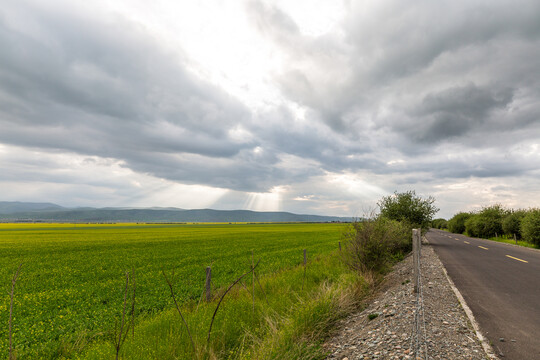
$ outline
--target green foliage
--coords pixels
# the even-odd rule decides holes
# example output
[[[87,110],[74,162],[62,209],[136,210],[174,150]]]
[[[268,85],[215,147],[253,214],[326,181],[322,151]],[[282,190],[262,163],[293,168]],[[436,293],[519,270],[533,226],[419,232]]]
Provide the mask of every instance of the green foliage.
[[[295,267],[303,261],[302,249],[307,249],[309,259],[336,249],[344,224],[196,224],[188,225],[164,224],[154,225],[119,224],[108,225],[54,224],[0,224],[0,277],[7,286],[18,264],[24,262],[15,295],[14,314],[14,346],[20,359],[72,358],[94,342],[100,342],[108,340],[122,312],[123,292],[125,285],[125,272],[134,269],[136,285],[136,324],[173,307],[170,291],[160,271],[175,272],[173,281],[178,301],[183,304],[192,303],[200,298],[203,289],[206,266],[212,265],[212,281],[214,289],[226,287],[251,264],[251,251],[262,260],[257,270],[261,277]],[[7,324],[9,297],[5,292],[0,298],[0,322]],[[0,341],[0,353],[6,354],[8,341]],[[7,339],[7,325],[0,328],[0,339]],[[240,336],[237,329],[226,341],[239,341],[233,336]]]
[[[448,227],[448,221],[442,218],[440,218],[432,220],[431,225],[433,228],[440,229],[447,229]]]
[[[431,196],[424,198],[416,195],[415,191],[408,191],[403,193],[398,193],[396,192],[392,195],[384,197],[378,202],[378,205],[382,216],[391,220],[408,222],[413,227],[420,227],[425,228],[429,227],[432,217],[440,210],[434,206],[435,199]]]
[[[194,356],[187,333],[174,310],[167,310],[140,322],[135,330],[135,335],[128,337],[121,355],[124,360],[153,359],[295,359],[325,358],[321,345],[330,330],[338,320],[356,308],[358,303],[367,293],[367,288],[362,278],[348,270],[334,253],[319,256],[308,262],[305,282],[303,266],[299,265],[262,278],[260,284],[255,287],[255,309],[253,310],[250,279],[246,279],[245,287],[238,286],[225,301],[217,316],[212,333],[214,334],[208,347],[206,341],[209,320],[217,303],[185,304],[182,311],[191,330],[197,350]],[[93,345],[80,358],[86,360],[114,359],[114,350],[109,342],[101,342]]]
[[[364,273],[368,272],[383,273],[398,259],[411,249],[412,243],[412,228],[405,223],[392,220],[379,216],[378,218],[365,220],[361,222],[356,222],[350,225],[349,229],[344,233],[344,242],[345,250],[343,253],[344,260],[347,265],[354,270]]]
[[[540,248],[540,209],[536,208],[528,210],[512,210],[505,209],[502,205],[498,204],[484,208],[479,213],[470,213],[460,212],[448,221],[448,228],[451,232],[458,233],[466,233],[470,236],[490,239],[494,239],[497,234],[497,241],[515,243],[514,236],[515,233],[519,245],[524,246]]]
[[[471,216],[466,219],[465,224],[465,232],[466,232],[468,236],[475,237],[481,237],[482,229],[482,225],[480,221],[480,217],[476,214],[471,214]]]
[[[521,224],[522,220],[526,213],[524,210],[513,210],[507,214],[502,221],[502,225],[503,231],[507,236],[512,237],[516,235],[517,239],[522,239],[521,228]]]
[[[524,239],[525,240],[536,245],[536,246],[540,246],[540,209],[532,209],[528,211],[523,218],[521,224],[521,232]]]
[[[447,227],[448,225],[448,230],[452,232],[453,233],[462,234],[466,231],[465,222],[473,215],[470,213],[464,212],[460,212],[456,214],[448,221]]]
[[[484,238],[488,238],[496,236],[500,236],[503,234],[502,223],[503,219],[508,213],[508,211],[498,204],[487,207],[484,207],[480,212],[472,215],[465,223],[466,232],[471,236]]]

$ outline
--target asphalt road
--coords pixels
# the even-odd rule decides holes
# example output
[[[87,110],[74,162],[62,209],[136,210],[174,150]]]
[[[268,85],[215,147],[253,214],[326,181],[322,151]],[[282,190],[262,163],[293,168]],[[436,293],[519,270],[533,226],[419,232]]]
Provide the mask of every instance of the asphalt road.
[[[523,360],[540,360],[540,251],[495,242],[487,240],[473,238],[432,229],[425,235],[446,268],[449,275],[472,311],[484,335],[488,338],[497,354],[503,353],[502,359]]]

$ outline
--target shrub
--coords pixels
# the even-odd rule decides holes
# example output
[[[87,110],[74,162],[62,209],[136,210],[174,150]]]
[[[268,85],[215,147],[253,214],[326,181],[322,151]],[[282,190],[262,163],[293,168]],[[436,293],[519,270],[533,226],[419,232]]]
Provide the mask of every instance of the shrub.
[[[482,227],[479,216],[478,214],[471,214],[471,216],[466,219],[464,224],[467,235],[473,237],[481,237],[482,230],[481,226]]]
[[[509,212],[500,204],[496,204],[488,207],[483,208],[479,214],[480,220],[482,223],[482,234],[479,236],[488,238],[497,235],[502,235],[503,231],[502,226],[502,222],[504,218]]]
[[[389,196],[384,197],[376,204],[380,207],[381,215],[391,220],[408,222],[410,224],[414,227],[428,228],[433,216],[440,210],[434,206],[435,198],[431,196],[424,199],[416,194],[414,190],[401,193],[394,192],[394,194]]]
[[[507,215],[508,211],[504,209],[501,205],[497,204],[488,207],[484,207],[480,212],[471,216],[465,223],[465,227],[467,232],[470,236],[486,238],[492,237],[498,235],[502,235],[503,232],[502,227],[502,220]]]
[[[449,230],[453,233],[457,233],[461,234],[465,232],[465,224],[466,220],[470,218],[472,215],[471,213],[461,212],[456,214],[449,220],[447,225]]]
[[[524,210],[513,210],[503,218],[502,224],[503,232],[507,235],[511,237],[515,234],[518,239],[522,239],[521,228],[521,222],[526,213]]]
[[[368,219],[361,222],[354,222],[347,230],[344,235],[344,245],[345,249],[342,253],[346,264],[355,271],[366,272],[384,273],[397,260],[403,257],[406,252],[410,251],[412,244],[412,228],[404,223],[389,219],[380,216],[374,219]]]
[[[532,209],[528,211],[523,218],[521,224],[521,232],[524,239],[525,240],[538,246],[540,246],[540,209]]]

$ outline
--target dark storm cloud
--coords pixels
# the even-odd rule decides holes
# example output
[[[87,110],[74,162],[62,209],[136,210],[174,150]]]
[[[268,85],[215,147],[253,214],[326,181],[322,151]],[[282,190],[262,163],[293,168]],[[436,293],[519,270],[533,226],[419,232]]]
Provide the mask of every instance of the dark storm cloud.
[[[246,191],[265,191],[276,185],[298,181],[330,171],[369,166],[374,162],[369,145],[333,131],[320,122],[317,113],[306,114],[306,123],[295,125],[295,116],[283,106],[256,115],[221,90],[197,78],[185,69],[186,59],[179,55],[166,52],[143,28],[124,19],[88,17],[73,9],[51,9],[21,2],[4,8],[0,21],[0,45],[4,51],[0,55],[0,124],[4,130],[0,133],[0,141],[7,144],[120,159],[129,169],[189,184],[201,184]],[[277,8],[269,17],[284,30],[283,37],[292,32],[301,40],[297,25]],[[325,50],[311,47],[312,54],[322,54]],[[239,127],[247,131],[238,136],[232,135]],[[268,26],[261,17],[261,28]],[[287,166],[286,161],[301,163]]]
[[[234,159],[227,165],[236,166],[235,160],[242,161],[240,154],[242,150],[256,145],[253,139],[233,139],[230,135],[237,125],[250,120],[251,115],[243,105],[219,89],[197,78],[185,69],[185,59],[178,55],[168,53],[142,28],[119,18],[107,19],[90,18],[73,9],[58,10],[18,2],[9,4],[0,11],[0,125],[0,141],[6,144],[71,151],[84,154],[118,158],[139,171],[152,173],[162,158],[175,158],[168,168],[164,166],[155,174],[164,178],[209,184],[219,186],[221,180],[209,175],[224,158]],[[234,173],[224,172],[221,177],[231,176],[244,178],[258,169],[248,162],[237,168]],[[189,163],[181,158],[190,155],[200,155],[199,164]],[[255,181],[246,180],[256,189]],[[174,166],[187,166],[182,171]],[[226,184],[233,186],[232,180]]]
[[[464,86],[452,87],[439,92],[429,94],[424,97],[419,105],[408,115],[416,122],[420,122],[421,128],[414,128],[415,132],[409,131],[405,128],[400,129],[405,133],[409,133],[415,140],[425,142],[436,142],[448,138],[457,137],[467,133],[473,128],[482,126],[485,122],[489,122],[490,118],[496,110],[503,110],[512,102],[513,93],[512,89],[502,89],[480,88],[471,83]],[[400,127],[399,123],[396,128]]]
[[[307,184],[311,178],[322,183],[326,173],[367,173],[394,178],[386,187],[440,179],[527,176],[538,172],[538,155],[532,146],[540,136],[540,38],[540,3],[524,1],[512,4],[503,2],[401,1],[348,2],[347,14],[334,30],[320,36],[308,36],[289,14],[276,6],[258,1],[247,1],[246,14],[255,29],[276,45],[284,67],[277,74],[268,74],[283,96],[283,103],[270,108],[251,110],[240,101],[189,71],[190,59],[184,54],[172,53],[143,27],[121,17],[98,13],[86,14],[73,7],[53,7],[20,1],[6,1],[0,12],[0,143],[55,153],[71,153],[107,158],[136,172],[190,184],[202,184],[243,191],[265,191],[282,184]],[[31,160],[20,159],[31,167],[9,175],[10,181],[33,171]],[[40,173],[40,178],[61,181],[61,175]],[[296,103],[306,113],[299,117],[288,104]],[[318,191],[328,184],[309,185]]]
[[[198,80],[183,69],[180,59],[161,50],[143,30],[123,21],[113,24],[85,18],[76,13],[52,14],[31,12],[31,8],[26,15],[39,24],[38,34],[20,32],[5,20],[0,23],[0,42],[4,50],[1,54],[3,102],[12,104],[12,113],[7,115],[15,116],[23,122],[35,125],[62,126],[86,125],[90,117],[101,126],[143,126],[158,119],[185,128],[204,131],[215,136],[222,136],[237,118],[246,116],[245,111],[242,107],[219,90]]]
[[[285,68],[275,79],[286,96],[311,110],[334,131],[349,139],[356,137],[362,146],[359,152],[363,157],[370,156],[376,161],[356,163],[358,169],[368,169],[381,174],[398,174],[415,171],[434,178],[488,177],[530,175],[538,166],[536,157],[521,162],[519,151],[511,154],[512,160],[501,158],[509,146],[540,137],[540,63],[533,60],[540,56],[540,2],[523,0],[517,3],[495,2],[414,1],[405,3],[398,1],[348,2],[348,13],[341,25],[342,36],[327,35],[316,38],[299,34],[298,28],[289,24],[291,19],[274,7],[253,1],[249,7],[253,19],[261,32],[289,55]],[[445,144],[461,144],[451,149],[454,154],[466,154],[472,151],[481,151],[483,155],[467,159],[458,155],[459,160],[447,160]],[[400,158],[405,161],[403,167],[388,164]],[[338,166],[343,169],[347,167],[337,160]]]

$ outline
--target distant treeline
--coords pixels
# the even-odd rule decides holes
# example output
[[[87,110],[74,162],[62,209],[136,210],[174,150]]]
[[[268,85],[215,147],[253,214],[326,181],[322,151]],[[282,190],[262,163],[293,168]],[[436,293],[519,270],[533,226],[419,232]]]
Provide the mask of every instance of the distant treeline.
[[[460,212],[456,214],[449,220],[441,219],[436,219],[432,221],[432,227],[440,229],[447,229],[454,233],[465,234],[473,237],[486,238],[490,238],[498,236],[506,236],[510,238],[514,237],[518,240],[523,240],[540,247],[540,208],[522,209],[508,209],[499,204],[485,207],[479,211],[473,212]]]

